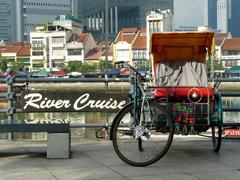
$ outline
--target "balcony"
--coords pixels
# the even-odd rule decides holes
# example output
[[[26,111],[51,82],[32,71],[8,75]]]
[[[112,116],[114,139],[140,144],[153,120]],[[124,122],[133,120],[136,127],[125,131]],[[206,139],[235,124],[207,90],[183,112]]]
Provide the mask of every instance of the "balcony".
[[[42,55],[38,55],[40,56],[31,56],[31,59],[34,60],[44,60],[44,56]]]
[[[51,45],[54,49],[54,47],[58,48],[62,48],[66,45],[63,43],[52,43]]]
[[[222,60],[240,60],[240,55],[222,55]]]
[[[51,59],[65,59],[65,55],[63,54],[53,54],[52,56],[51,54]]]

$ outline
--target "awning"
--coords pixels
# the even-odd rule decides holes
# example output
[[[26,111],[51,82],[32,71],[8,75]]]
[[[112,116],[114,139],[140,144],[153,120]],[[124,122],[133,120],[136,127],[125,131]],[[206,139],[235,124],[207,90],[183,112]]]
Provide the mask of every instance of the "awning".
[[[228,74],[239,73],[240,73],[240,66],[233,66],[233,67],[225,71],[224,73]]]

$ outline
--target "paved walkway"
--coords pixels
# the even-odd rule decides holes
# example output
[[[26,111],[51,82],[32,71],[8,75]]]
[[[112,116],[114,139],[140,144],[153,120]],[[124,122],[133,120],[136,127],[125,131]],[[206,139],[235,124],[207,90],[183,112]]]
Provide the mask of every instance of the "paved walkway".
[[[77,179],[82,180],[86,179],[103,180],[119,180],[123,179],[130,180],[150,180],[154,179],[159,180],[240,180],[240,140],[224,140],[220,154],[215,154],[212,150],[211,139],[198,137],[190,138],[175,138],[171,148],[165,157],[153,165],[146,167],[133,167],[126,164],[119,159],[114,152],[111,141],[102,140],[74,139],[72,143],[72,159],[56,159],[54,160],[46,158],[46,142],[34,141],[15,141],[11,142],[3,140],[0,141],[0,179],[18,180],[19,179],[26,180],[30,179],[37,180],[54,180],[58,179],[65,180]]]

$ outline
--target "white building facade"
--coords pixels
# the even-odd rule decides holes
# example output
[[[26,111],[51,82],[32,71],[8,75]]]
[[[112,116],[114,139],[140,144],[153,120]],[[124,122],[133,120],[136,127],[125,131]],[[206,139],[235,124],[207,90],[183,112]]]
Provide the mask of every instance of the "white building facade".
[[[31,46],[30,55],[31,53],[30,62],[30,71],[37,71],[41,70],[54,71],[58,71],[61,67],[65,65],[71,61],[77,61],[84,64],[84,57],[87,52],[93,48],[97,46],[91,34],[87,33],[82,33],[82,25],[77,22],[75,22],[67,17],[59,16],[56,21],[53,22],[54,26],[48,26],[48,28],[44,30],[41,30],[30,32],[30,40]]]
[[[162,11],[161,10],[158,10],[154,11],[150,11],[147,15],[146,19],[147,37],[147,49],[149,53],[150,46],[150,42],[151,34],[154,32],[169,32],[174,30],[174,25],[173,16],[170,10],[166,10]],[[149,54],[148,52],[147,54]]]

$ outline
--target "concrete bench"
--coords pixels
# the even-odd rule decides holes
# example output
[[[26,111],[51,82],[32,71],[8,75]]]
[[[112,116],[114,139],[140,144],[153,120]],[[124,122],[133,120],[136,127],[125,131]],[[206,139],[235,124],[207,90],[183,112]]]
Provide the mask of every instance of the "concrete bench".
[[[71,149],[71,145],[70,128],[69,124],[4,124],[0,125],[0,132],[2,133],[17,132],[46,132],[48,133],[47,140],[47,158],[70,158]]]

